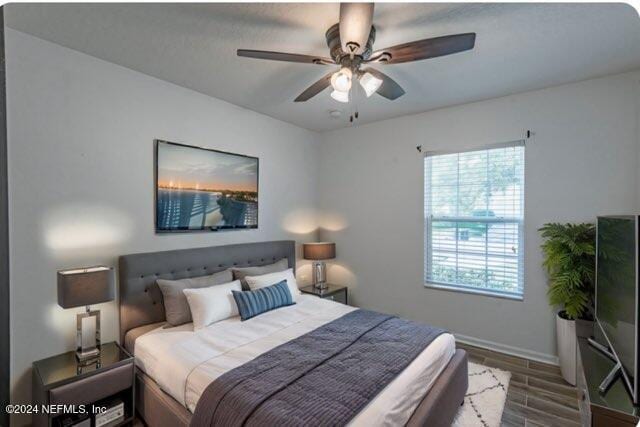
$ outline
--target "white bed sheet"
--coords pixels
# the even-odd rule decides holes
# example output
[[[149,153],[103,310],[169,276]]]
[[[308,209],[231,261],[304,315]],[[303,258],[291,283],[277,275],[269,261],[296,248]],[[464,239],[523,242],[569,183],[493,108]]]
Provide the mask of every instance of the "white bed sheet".
[[[192,412],[205,388],[219,376],[249,361],[275,347],[304,334],[345,314],[356,309],[345,305],[308,295],[301,295],[296,304],[269,312],[243,322],[237,317],[224,320],[194,332],[192,324],[169,328],[158,328],[138,338],[135,344],[135,363],[158,383],[161,388]],[[450,334],[441,334],[420,355],[351,421],[351,426],[397,426],[405,423],[455,352],[455,338]]]

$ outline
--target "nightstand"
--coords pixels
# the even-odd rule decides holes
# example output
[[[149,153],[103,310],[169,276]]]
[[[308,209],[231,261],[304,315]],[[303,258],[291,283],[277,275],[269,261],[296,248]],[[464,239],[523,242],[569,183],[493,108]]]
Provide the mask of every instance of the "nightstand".
[[[305,294],[315,295],[321,298],[331,300],[348,305],[348,288],[344,286],[336,285],[332,284],[328,284],[326,289],[316,289],[313,285],[301,288],[300,287],[300,291]]]
[[[41,360],[33,363],[33,401],[34,407],[33,426],[66,426],[72,417],[77,422],[93,417],[94,408],[103,408],[118,400],[124,402],[124,417],[121,421],[107,424],[111,427],[123,425],[133,421],[135,412],[135,367],[133,357],[115,342],[101,344],[100,362],[84,366],[77,362],[75,351],[69,352]],[[63,408],[55,405],[75,405],[73,411],[52,413],[43,413],[43,408]],[[84,422],[94,427],[95,423],[92,419]],[[85,414],[77,414],[70,416],[69,412],[85,412]]]

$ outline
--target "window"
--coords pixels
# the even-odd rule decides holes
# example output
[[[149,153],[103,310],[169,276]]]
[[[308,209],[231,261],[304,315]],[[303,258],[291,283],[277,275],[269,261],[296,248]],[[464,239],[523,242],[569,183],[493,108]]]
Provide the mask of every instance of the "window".
[[[483,150],[455,153],[427,153],[424,160],[425,186],[424,191],[425,237],[425,282],[427,286],[442,287],[521,298],[523,294],[523,229],[524,195],[524,142],[501,144]]]

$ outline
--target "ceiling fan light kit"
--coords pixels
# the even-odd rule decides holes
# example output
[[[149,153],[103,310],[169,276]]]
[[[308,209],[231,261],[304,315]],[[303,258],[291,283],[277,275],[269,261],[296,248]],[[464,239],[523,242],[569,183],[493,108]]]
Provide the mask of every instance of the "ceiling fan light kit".
[[[333,88],[337,91],[342,92],[347,92],[351,89],[352,81],[353,74],[350,68],[344,67],[332,75],[331,80],[331,84]]]
[[[390,100],[395,100],[405,93],[401,86],[389,76],[371,67],[361,69],[362,65],[370,64],[389,65],[416,61],[448,55],[473,49],[475,45],[476,33],[465,33],[425,39],[374,51],[373,46],[377,31],[372,24],[374,3],[340,3],[340,21],[328,29],[325,35],[331,58],[316,56],[267,51],[239,49],[236,55],[244,57],[321,65],[337,65],[341,68],[324,76],[301,93],[293,102],[305,102],[330,86],[334,89],[331,93],[331,97],[340,102],[349,102],[353,79],[357,79],[368,97],[376,93]]]
[[[349,101],[349,93],[347,90],[346,92],[342,91],[335,90],[331,92],[330,96],[335,100],[342,103],[348,103]]]
[[[359,83],[365,92],[366,96],[369,97],[378,91],[381,86],[383,82],[382,80],[375,77],[369,72],[364,72],[359,79]]]

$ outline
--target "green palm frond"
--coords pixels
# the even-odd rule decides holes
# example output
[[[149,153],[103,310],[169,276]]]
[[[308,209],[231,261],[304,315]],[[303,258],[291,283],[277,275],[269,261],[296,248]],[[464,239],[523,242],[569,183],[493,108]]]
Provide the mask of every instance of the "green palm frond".
[[[540,246],[544,255],[543,266],[548,274],[549,282],[548,298],[551,305],[564,307],[568,317],[574,320],[587,314],[592,304],[593,296],[593,284],[595,272],[595,226],[591,223],[569,224],[549,223],[538,229],[545,242]]]

